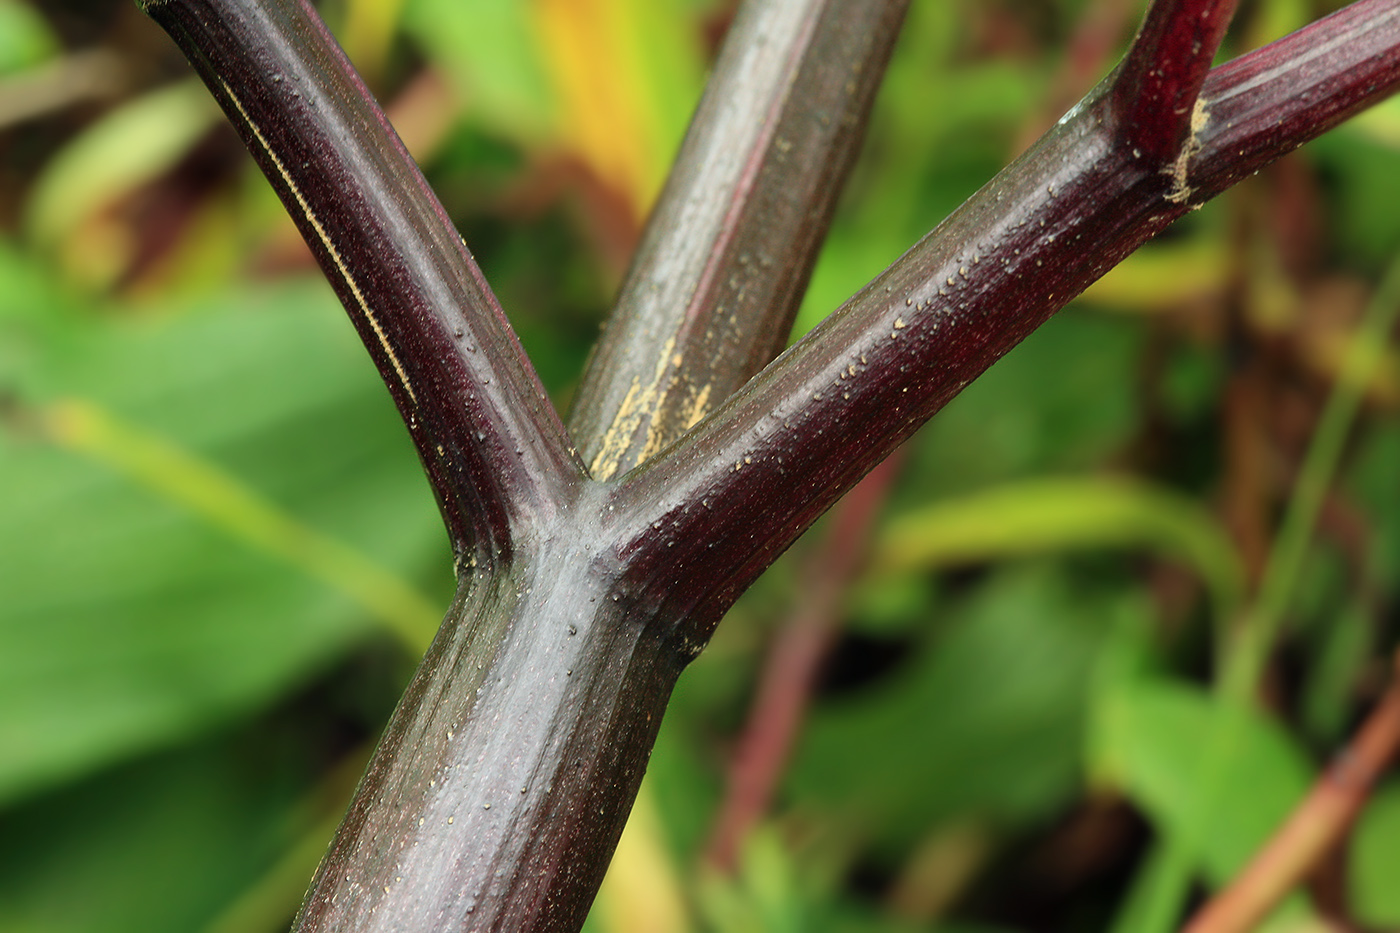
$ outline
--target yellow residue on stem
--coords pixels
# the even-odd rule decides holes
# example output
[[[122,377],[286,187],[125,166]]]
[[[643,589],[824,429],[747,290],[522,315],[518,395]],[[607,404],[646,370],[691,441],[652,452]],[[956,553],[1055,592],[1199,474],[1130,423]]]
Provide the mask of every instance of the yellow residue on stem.
[[[1190,122],[1190,131],[1174,162],[1166,171],[1173,179],[1173,189],[1164,197],[1171,203],[1181,203],[1187,200],[1194,191],[1187,183],[1187,176],[1190,160],[1202,149],[1198,134],[1206,125],[1209,119],[1209,114],[1204,97],[1198,97],[1195,103]]]
[[[360,311],[372,330],[390,362],[411,402],[417,404],[416,394],[408,376],[386,334],[355,278],[319,218],[277,154],[227,82],[221,81],[222,87],[229,100],[240,115],[259,146],[268,158],[340,274]]]
[[[658,362],[651,380],[644,388],[635,377],[610,426],[604,434],[599,450],[590,465],[590,471],[595,479],[605,482],[617,472],[637,430],[648,421],[648,439],[646,449],[638,461],[645,458],[655,437],[655,418],[668,391],[661,387],[671,365],[679,369],[682,357],[678,354],[673,355],[676,340],[674,336],[667,341],[658,357]]]

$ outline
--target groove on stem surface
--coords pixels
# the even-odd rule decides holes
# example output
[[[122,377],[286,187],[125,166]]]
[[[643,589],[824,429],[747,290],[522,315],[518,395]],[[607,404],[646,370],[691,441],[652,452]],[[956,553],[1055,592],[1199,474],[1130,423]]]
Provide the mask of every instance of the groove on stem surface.
[[[587,481],[528,364],[455,233],[311,9],[301,2],[265,7],[248,0],[163,0],[150,6],[209,81],[318,251],[407,419],[457,544],[497,558],[464,575],[457,602],[399,706],[304,908],[298,930],[483,929],[570,930],[581,924],[630,806],[674,678],[737,595],[828,506],[971,380],[1093,280],[1181,214],[1261,165],[1391,91],[1400,77],[1395,1],[1368,0],[1206,77],[1205,94],[1213,105],[1180,174],[1169,175],[1125,145],[1106,83],[1066,116],[1044,139],[809,335],[658,456],[607,486]]]

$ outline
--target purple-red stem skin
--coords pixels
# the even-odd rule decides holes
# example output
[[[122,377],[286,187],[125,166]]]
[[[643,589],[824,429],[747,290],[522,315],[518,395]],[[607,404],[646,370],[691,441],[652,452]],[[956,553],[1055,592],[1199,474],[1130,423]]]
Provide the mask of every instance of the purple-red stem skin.
[[[649,588],[667,616],[686,619],[682,638],[699,650],[723,611],[816,517],[981,372],[1092,282],[1178,217],[1358,110],[1391,94],[1400,81],[1400,1],[1364,0],[1210,74],[1205,83],[1207,120],[1195,135],[1185,174],[1136,150],[1116,134],[1111,84],[1101,85],[1034,146],[885,271],[749,383],[675,447],[623,479],[617,494],[617,513],[630,517],[633,536],[622,552],[639,586]]]
[[[1189,134],[1192,111],[1233,14],[1237,0],[1159,0],[1150,6],[1143,26],[1119,70],[1111,96],[1122,142],[1160,164],[1175,160]]]
[[[723,401],[784,348],[834,208],[864,136],[865,124],[909,0],[753,0],[740,7],[675,165],[650,220],[614,310],[580,384],[569,425],[587,462],[599,461],[598,479],[622,474],[684,433],[699,417]],[[791,21],[798,26],[785,36],[779,27]]]
[[[559,509],[583,474],[562,425],[480,271],[411,157],[323,24],[305,0],[269,3],[252,0],[155,0],[144,9],[174,37],[209,86],[289,210],[352,319],[404,418],[439,502],[457,555],[466,563],[509,555],[515,526]]]
[[[1205,77],[1202,123],[1167,149],[1135,147],[1123,130],[1132,98],[1103,84],[1018,161],[666,452],[611,484],[588,480],[480,275],[371,100],[304,2],[283,4],[273,14],[250,0],[153,0],[146,9],[169,29],[220,98],[311,241],[405,416],[460,552],[481,559],[463,578],[449,615],[400,704],[297,920],[300,933],[384,930],[575,930],[582,923],[631,804],[675,678],[734,599],[837,498],[977,375],[1116,262],[1186,211],[1394,89],[1400,77],[1400,0],[1366,0]],[[1161,104],[1162,134],[1179,133],[1183,79],[1145,92]],[[1168,28],[1154,40],[1158,52],[1183,40]],[[375,320],[358,307],[367,294]]]

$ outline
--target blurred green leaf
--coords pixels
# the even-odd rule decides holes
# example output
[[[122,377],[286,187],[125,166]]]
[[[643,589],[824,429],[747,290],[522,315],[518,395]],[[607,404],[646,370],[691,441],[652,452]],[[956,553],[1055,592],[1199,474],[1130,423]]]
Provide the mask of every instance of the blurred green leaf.
[[[715,875],[704,878],[699,885],[698,908],[707,921],[707,928],[717,933],[799,933],[810,928],[810,919],[806,915],[808,906],[800,888],[799,872],[787,850],[771,829],[762,829],[751,834],[742,851],[736,876],[732,879]]]
[[[1375,791],[1359,818],[1353,833],[1348,862],[1352,903],[1358,920],[1368,928],[1393,929],[1400,927],[1400,882],[1396,881],[1400,864],[1400,784],[1392,782]]]
[[[1342,740],[1354,705],[1354,689],[1376,648],[1370,609],[1364,596],[1352,599],[1338,610],[1329,609],[1320,618],[1310,651],[1311,661],[1303,692],[1300,714],[1309,739],[1330,746]]]
[[[1183,304],[1225,290],[1230,272],[1230,251],[1218,236],[1201,236],[1184,240],[1150,243],[1127,258],[1086,289],[1079,300],[1106,309],[1144,313],[1160,312],[1177,308]]]
[[[1316,161],[1320,174],[1330,190],[1330,215],[1325,223],[1332,236],[1331,250],[1349,267],[1379,269],[1400,250],[1400,216],[1386,207],[1400,199],[1400,174],[1394,171],[1396,148],[1388,139],[1378,140],[1375,126],[1368,130],[1347,125],[1318,138],[1301,149]],[[1389,121],[1380,118],[1387,129]]]
[[[874,574],[889,574],[1042,553],[1086,548],[1141,547],[1156,550],[1191,567],[1213,592],[1219,618],[1228,618],[1238,606],[1243,589],[1243,568],[1227,535],[1212,515],[1194,501],[1163,488],[1123,477],[1029,479],[903,512],[885,524],[878,536],[871,562]]]
[[[43,17],[25,0],[0,0],[0,78],[35,66],[54,56],[60,47],[57,39]]]
[[[958,37],[965,34],[965,12],[955,3],[911,4],[898,51],[887,72],[867,134],[866,156],[855,170],[817,263],[794,328],[794,338],[806,332],[926,234],[997,173],[1012,155],[1013,140],[1041,95],[1030,72],[1015,60],[961,61]]]
[[[1167,678],[1135,677],[1114,681],[1096,696],[1090,742],[1090,768],[1098,780],[1116,785],[1146,811],[1163,832],[1175,834],[1196,854],[1212,883],[1221,884],[1244,864],[1308,791],[1313,769],[1287,732],[1278,724],[1253,711],[1225,705],[1199,688]]]
[[[1073,473],[1096,468],[1128,443],[1142,416],[1137,386],[1145,332],[1122,319],[1070,310],[1051,319],[965,389],[907,445],[908,459],[894,505],[907,508],[935,497],[953,497],[1020,477],[1048,473]]]
[[[1351,130],[1364,134],[1394,150],[1400,150],[1400,98],[1393,97],[1357,115],[1348,125]]]
[[[346,0],[345,23],[340,36],[341,44],[358,71],[370,81],[376,81],[381,74],[398,27],[406,0]]]
[[[449,0],[409,0],[403,12],[403,27],[439,67],[445,68],[463,92],[473,116],[498,128],[511,138],[543,140],[556,116],[548,76],[535,48],[530,17],[530,4],[513,0],[477,0],[468,4]]]
[[[816,704],[787,783],[799,805],[834,809],[884,848],[907,846],[936,823],[957,814],[978,815],[1008,827],[1043,815],[1064,802],[1076,785],[1089,671],[1113,620],[1142,608],[1111,590],[1078,591],[1049,568],[1035,565],[992,573],[962,605],[947,607],[938,634],[898,671],[866,689]]]
[[[65,400],[49,404],[36,414],[46,436],[63,447],[121,471],[162,498],[180,506],[255,549],[272,556],[342,592],[384,623],[414,654],[425,650],[439,624],[440,612],[411,587],[340,542],[303,525],[228,474],[159,437],[146,434],[133,425],[122,422],[89,402]]]
[[[300,785],[296,780],[271,781],[258,773],[259,757],[243,742],[210,744],[142,761],[104,774],[101,778],[0,815],[0,894],[0,930],[30,933],[187,933],[199,930],[272,860],[297,827],[295,806]]]
[[[222,118],[217,106],[201,82],[190,80],[163,87],[126,103],[86,129],[47,164],[41,176],[35,180],[26,211],[26,229],[37,242],[51,248],[86,218],[100,211],[136,187],[162,174],[188,153],[193,144]]]
[[[345,540],[386,566],[419,574],[430,563],[443,567],[441,526],[401,424],[324,283],[292,282],[273,290],[234,292],[196,312],[106,323],[65,311],[63,293],[32,272],[0,285],[0,382],[16,401],[0,429],[0,565],[0,718],[0,798],[13,798],[262,705],[333,660],[371,630],[364,610],[266,551],[255,551],[173,502],[91,460],[51,446],[28,420],[56,395],[90,398],[203,457],[211,458],[312,527]]]
[[[1400,586],[1400,484],[1395,483],[1395,464],[1400,463],[1400,419],[1393,418],[1374,425],[1359,440],[1355,456],[1348,475],[1348,492],[1363,502],[1374,531],[1370,567],[1389,592]]]

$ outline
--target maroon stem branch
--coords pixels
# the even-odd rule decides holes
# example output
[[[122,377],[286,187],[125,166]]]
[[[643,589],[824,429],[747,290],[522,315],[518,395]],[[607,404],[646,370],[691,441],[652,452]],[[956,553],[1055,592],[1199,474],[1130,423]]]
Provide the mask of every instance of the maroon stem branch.
[[[1067,114],[1042,140],[695,429],[690,437],[624,479],[617,492],[618,514],[629,515],[633,579],[673,616],[688,618],[684,639],[697,651],[725,607],[823,511],[968,383],[1085,287],[1176,218],[1258,168],[1392,92],[1400,81],[1400,1],[1364,0],[1208,75],[1202,121],[1168,172],[1124,142],[1112,108],[1113,85],[1102,86]],[[773,489],[796,491],[775,498]]]
[[[618,300],[579,389],[570,427],[596,480],[623,474],[679,437],[783,349],[840,191],[857,154],[869,111],[909,0],[749,0],[739,11]]]
[[[562,427],[479,269],[386,118],[308,3],[249,0],[145,0],[144,9],[171,34],[213,92],[298,225],[352,319],[403,416],[440,503],[458,558],[469,563],[507,553],[516,527],[553,512],[571,496],[581,474]]]
[[[1160,164],[1171,163],[1181,153],[1190,133],[1193,111],[1210,67],[1232,17],[1237,0],[1157,0],[1150,6],[1144,23],[1123,62],[1115,79],[1111,99],[1124,144]]]
[[[1204,124],[1196,135],[1199,147],[1187,167],[1193,202],[1213,197],[1304,143],[1395,92],[1400,71],[1400,0],[1360,0],[1271,44],[1211,70],[1203,87]]]
[[[1184,928],[1184,933],[1244,933],[1253,929],[1343,838],[1364,805],[1373,786],[1400,749],[1400,678],[1396,678],[1362,725],[1354,739],[1338,756],[1278,831],[1225,889],[1204,905]],[[1396,656],[1396,673],[1400,675],[1400,655]]]
[[[291,210],[347,306],[409,425],[461,556],[492,559],[461,579],[457,599],[389,725],[299,916],[298,930],[578,929],[630,807],[674,680],[733,599],[820,514],[967,383],[1099,275],[1180,215],[1253,170],[1388,93],[1400,82],[1400,0],[1364,0],[1288,39],[1210,74],[1182,148],[1169,160],[1133,151],[1107,83],[1067,115],[1044,139],[800,343],[761,372],[682,439],[616,482],[590,482],[475,266],[410,160],[305,0],[144,0],[204,76]]]

